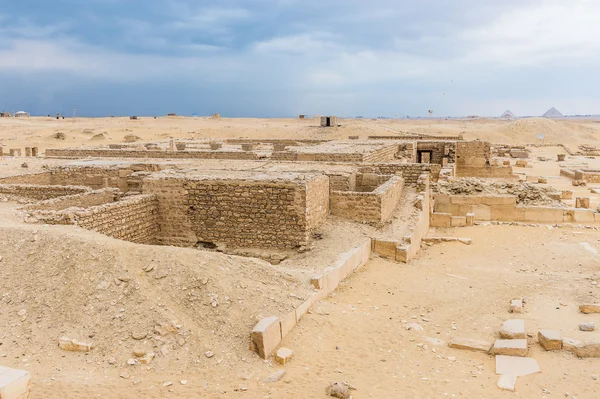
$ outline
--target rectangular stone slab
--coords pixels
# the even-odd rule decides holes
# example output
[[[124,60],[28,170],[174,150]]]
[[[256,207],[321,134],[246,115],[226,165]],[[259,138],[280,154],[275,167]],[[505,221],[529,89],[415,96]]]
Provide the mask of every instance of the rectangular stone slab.
[[[508,340],[496,340],[492,349],[492,353],[497,355],[516,356],[521,356],[523,357],[527,356],[528,350],[528,345],[526,339],[512,339]]]
[[[0,366],[0,398],[12,399],[15,398],[25,398],[29,397],[31,377],[29,371],[14,369]]]
[[[538,340],[540,344],[544,349],[548,351],[553,350],[558,350],[562,349],[562,337],[560,332],[555,330],[540,330],[538,333]]]
[[[261,320],[253,329],[251,335],[251,342],[250,349],[258,354],[261,358],[265,359],[271,355],[272,353],[281,342],[281,330],[279,318],[275,316],[272,316]]]
[[[455,338],[450,341],[448,345],[450,348],[457,349],[476,351],[484,352],[488,354],[493,343],[486,341],[478,340],[467,338]]]
[[[500,329],[499,333],[502,338],[507,339],[527,339],[525,328],[525,324],[524,320],[520,319],[511,319],[513,320],[508,320],[503,323]]]
[[[579,306],[579,308],[580,312],[585,314],[596,313],[600,313],[600,304],[584,304]]]
[[[502,389],[503,390],[507,390],[513,392],[515,391],[515,387],[517,379],[517,376],[513,375],[501,375],[499,379],[497,384],[498,388]]]
[[[534,358],[508,356],[498,355],[496,358],[496,375],[512,375],[519,377],[541,372],[538,362]]]

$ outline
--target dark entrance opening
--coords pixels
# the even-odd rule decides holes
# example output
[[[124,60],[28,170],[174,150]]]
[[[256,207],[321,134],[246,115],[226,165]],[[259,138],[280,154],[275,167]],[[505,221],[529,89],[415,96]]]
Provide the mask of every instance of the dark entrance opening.
[[[330,117],[326,117],[326,127],[331,127],[331,119]]]
[[[419,150],[418,152],[417,150],[418,163],[431,163],[432,155],[433,151],[429,150]]]

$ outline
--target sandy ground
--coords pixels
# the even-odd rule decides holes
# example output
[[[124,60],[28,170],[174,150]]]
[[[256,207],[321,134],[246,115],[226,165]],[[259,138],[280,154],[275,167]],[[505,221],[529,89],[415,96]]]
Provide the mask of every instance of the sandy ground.
[[[280,368],[272,360],[263,361],[247,349],[247,333],[259,317],[291,309],[308,291],[295,273],[282,274],[284,263],[275,267],[259,261],[187,249],[138,246],[70,227],[22,226],[14,203],[0,203],[0,365],[30,370],[34,378],[32,398],[210,398],[233,397],[258,398],[325,398],[325,387],[332,381],[346,381],[356,387],[353,398],[511,398],[597,398],[597,382],[591,375],[600,375],[600,363],[593,359],[579,360],[567,352],[546,353],[535,344],[538,328],[560,329],[565,336],[583,339],[599,334],[578,332],[577,324],[584,321],[600,322],[600,316],[578,314],[577,305],[584,302],[600,302],[599,273],[600,257],[589,248],[600,250],[598,231],[588,229],[489,225],[436,231],[431,234],[473,237],[473,245],[439,244],[426,249],[408,266],[375,258],[343,283],[333,296],[317,304],[283,343],[295,352],[281,382],[265,383],[264,378]],[[6,148],[33,146],[44,148],[119,143],[130,133],[146,141],[169,138],[299,138],[344,139],[351,135],[391,135],[409,132],[464,136],[500,143],[536,143],[541,132],[546,143],[562,143],[574,149],[581,143],[596,145],[600,136],[600,124],[591,120],[434,120],[430,121],[348,120],[339,128],[321,129],[315,120],[279,120],[166,118],[133,120],[122,118],[58,120],[48,118],[0,119],[0,143]],[[531,355],[539,361],[543,373],[518,379],[516,394],[498,391],[492,356],[449,349],[444,343],[456,336],[493,340],[502,321],[512,317],[507,311],[510,299],[525,297],[527,329],[530,334]],[[554,160],[561,147],[535,148],[530,161],[532,168],[515,168],[515,173],[548,177],[552,187],[574,190],[576,195],[590,196],[589,187],[573,187],[568,179],[558,177],[560,164]],[[88,355],[58,351],[54,342],[63,333],[96,343],[99,348]],[[154,362],[147,366],[126,366],[133,349],[140,345],[158,353]],[[264,163],[205,161],[206,169],[278,168]],[[322,230],[350,245],[355,239],[351,230],[328,224]],[[20,172],[24,158],[0,160],[0,176]],[[163,336],[155,333],[156,325],[175,320],[184,321],[177,332]],[[27,159],[30,171],[74,161]],[[591,168],[600,168],[598,160],[568,156],[563,165],[586,163]],[[140,329],[158,337],[139,342],[132,340],[131,333]],[[382,234],[401,237],[404,225],[401,220]],[[333,256],[337,247],[324,242],[321,257]],[[405,323],[421,323],[424,332],[407,331]],[[190,304],[190,289],[197,289],[202,299]],[[308,254],[299,266],[309,271],[313,261]],[[142,270],[154,261],[159,268],[150,275]],[[65,141],[52,138],[58,131],[66,134]],[[156,278],[160,269],[168,269],[168,276]],[[220,298],[216,309],[210,304],[215,294]],[[356,231],[371,234],[365,226]],[[600,203],[595,195],[592,204]]]
[[[27,118],[0,118],[0,145],[10,148],[37,146],[42,150],[69,146],[96,145],[123,142],[126,135],[136,135],[145,141],[166,139],[170,137],[181,138],[285,138],[312,139],[346,139],[351,135],[356,135],[363,139],[371,135],[400,135],[410,132],[450,136],[462,134],[468,140],[479,139],[497,143],[526,144],[541,143],[545,144],[562,143],[576,150],[579,144],[600,145],[600,121],[584,119],[555,119],[533,118],[517,120],[485,119],[463,120],[454,119],[388,120],[358,119],[341,119],[339,128],[320,128],[318,118],[304,119],[227,119],[168,117],[141,117],[138,121],[125,118],[81,118],[60,120],[42,117]],[[65,134],[65,140],[60,140],[52,137],[59,132]],[[541,133],[545,138],[539,139]]]

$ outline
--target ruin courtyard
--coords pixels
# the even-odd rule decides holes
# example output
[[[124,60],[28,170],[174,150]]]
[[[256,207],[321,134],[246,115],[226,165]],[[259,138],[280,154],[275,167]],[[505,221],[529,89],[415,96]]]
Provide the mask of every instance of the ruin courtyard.
[[[600,334],[594,328],[600,321],[600,158],[600,125],[597,120],[573,118],[385,120],[303,116],[297,119],[228,119],[217,115],[207,118],[162,117],[108,118],[0,118],[0,366],[26,372],[11,378],[33,398],[194,398],[198,397],[293,398],[324,398],[336,389],[351,398],[553,398],[595,398],[600,370]]]

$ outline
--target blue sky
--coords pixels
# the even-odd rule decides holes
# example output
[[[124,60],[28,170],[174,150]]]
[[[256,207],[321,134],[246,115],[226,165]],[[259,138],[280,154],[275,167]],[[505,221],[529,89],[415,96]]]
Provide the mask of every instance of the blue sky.
[[[94,116],[117,115],[211,114],[219,111],[224,116],[286,117],[301,114],[333,114],[341,116],[425,116],[430,108],[437,116],[487,115],[498,116],[508,108],[518,115],[540,115],[553,106],[568,114],[599,114],[600,62],[600,0],[430,0],[412,1],[390,0],[165,0],[21,0],[17,7],[14,2],[0,2],[0,110],[27,110],[35,114],[69,113],[76,107],[79,115]]]

